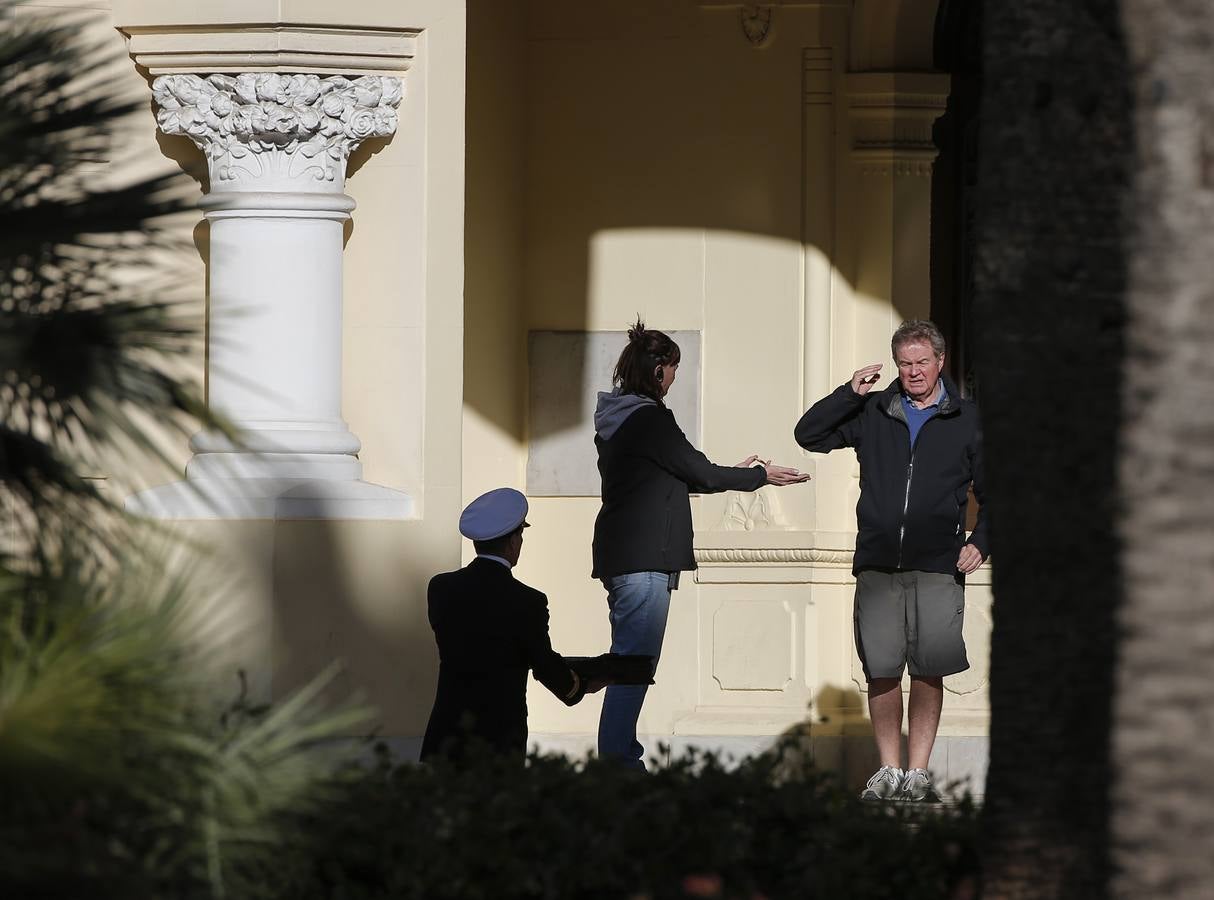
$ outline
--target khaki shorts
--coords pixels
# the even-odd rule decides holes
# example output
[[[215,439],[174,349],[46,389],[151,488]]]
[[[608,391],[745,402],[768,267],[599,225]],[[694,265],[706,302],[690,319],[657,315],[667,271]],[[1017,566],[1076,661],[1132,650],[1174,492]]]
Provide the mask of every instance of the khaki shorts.
[[[854,610],[855,642],[867,678],[901,678],[904,667],[914,676],[946,676],[969,669],[962,631],[964,612],[964,587],[949,575],[916,571],[889,572],[865,569],[857,574]]]

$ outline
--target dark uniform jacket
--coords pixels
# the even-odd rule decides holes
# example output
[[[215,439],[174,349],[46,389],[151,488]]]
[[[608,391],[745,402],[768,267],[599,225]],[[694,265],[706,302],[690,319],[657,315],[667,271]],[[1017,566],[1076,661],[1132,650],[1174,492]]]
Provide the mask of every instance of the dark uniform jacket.
[[[969,539],[986,558],[990,552],[985,512],[982,446],[978,409],[972,401],[962,399],[954,383],[944,378],[947,395],[936,415],[923,424],[912,451],[899,381],[882,391],[858,395],[848,382],[812,406],[797,423],[793,436],[807,451],[826,452],[844,447],[854,447],[860,464],[860,495],[857,507],[858,532],[853,571],[869,568],[916,570],[961,576],[956,567],[959,551],[966,542],[965,530],[968,490],[972,483],[979,506],[977,524]]]
[[[469,738],[479,738],[496,750],[523,758],[526,752],[527,726],[526,688],[528,671],[568,706],[581,699],[581,691],[574,692],[576,676],[552,648],[549,637],[547,596],[515,579],[508,567],[494,560],[478,557],[461,570],[433,576],[428,588],[428,614],[438,645],[440,664],[436,697],[423,742],[421,757],[423,761],[441,752],[459,755]]]
[[[592,576],[598,578],[645,571],[671,572],[695,569],[690,493],[711,493],[729,490],[754,491],[766,484],[766,473],[762,466],[738,467],[715,465],[689,442],[677,424],[671,411],[663,405],[653,403],[636,407],[606,439],[602,430],[595,437],[601,481],[602,505],[594,526]]]

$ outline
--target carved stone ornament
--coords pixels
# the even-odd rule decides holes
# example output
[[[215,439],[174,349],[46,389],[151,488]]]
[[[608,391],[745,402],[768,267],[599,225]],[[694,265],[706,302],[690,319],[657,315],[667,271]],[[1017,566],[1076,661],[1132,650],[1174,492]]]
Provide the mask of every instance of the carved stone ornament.
[[[746,494],[731,492],[717,530],[742,530],[747,531],[783,528],[784,524],[781,519],[776,499],[767,491],[762,490],[752,493]]]
[[[764,564],[825,566],[850,568],[853,561],[853,552],[849,550],[806,548],[704,548],[696,547],[693,552],[697,563],[747,565]]]
[[[204,77],[193,74],[161,75],[152,84],[159,127],[165,134],[188,136],[207,156],[213,190],[252,189],[341,190],[349,155],[364,139],[391,136],[399,124],[396,110],[403,96],[400,78],[370,75],[354,78],[306,74],[247,73],[235,75],[214,74]]]
[[[756,47],[764,45],[769,37],[773,15],[772,6],[744,5],[740,12],[740,20],[743,31],[748,40]]]

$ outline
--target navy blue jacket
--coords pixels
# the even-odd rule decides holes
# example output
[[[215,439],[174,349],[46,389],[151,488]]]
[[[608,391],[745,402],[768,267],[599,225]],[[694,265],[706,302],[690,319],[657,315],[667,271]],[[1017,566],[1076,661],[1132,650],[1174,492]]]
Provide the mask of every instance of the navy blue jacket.
[[[952,381],[944,379],[947,395],[936,415],[922,426],[912,453],[899,381],[882,391],[859,395],[846,383],[815,404],[801,418],[794,431],[796,442],[809,451],[826,452],[845,447],[854,447],[860,466],[860,497],[856,508],[858,528],[853,571],[869,568],[927,571],[962,577],[956,568],[959,552],[966,542],[974,544],[986,558],[989,554],[980,421],[976,404],[962,398]],[[967,541],[965,530],[968,491],[972,483],[979,506],[977,525]]]

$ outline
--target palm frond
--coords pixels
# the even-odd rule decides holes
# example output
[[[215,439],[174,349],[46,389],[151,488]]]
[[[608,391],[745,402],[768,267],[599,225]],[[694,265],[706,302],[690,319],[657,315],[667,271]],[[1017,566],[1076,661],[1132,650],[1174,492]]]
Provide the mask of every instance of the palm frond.
[[[0,215],[6,223],[0,234],[0,488],[15,511],[12,521],[27,528],[18,546],[45,543],[44,533],[65,534],[82,525],[92,531],[98,550],[113,556],[121,543],[121,510],[84,477],[108,471],[114,459],[135,458],[162,468],[174,465],[163,449],[166,438],[176,441],[203,426],[232,434],[232,429],[207,410],[200,387],[173,373],[183,361],[200,357],[204,326],[200,300],[189,306],[166,298],[180,295],[180,280],[164,264],[182,251],[182,243],[165,224],[166,218],[187,209],[195,187],[185,176],[149,175],[118,186],[99,180],[97,163],[108,160],[112,135],[123,119],[147,103],[114,98],[107,79],[96,76],[112,62],[112,47],[85,43],[75,27],[27,17],[5,20],[0,36]]]
[[[190,884],[209,896],[252,896],[246,884],[277,849],[300,842],[298,814],[329,798],[334,769],[358,750],[347,738],[368,720],[365,707],[347,702],[335,705],[324,698],[337,671],[333,668],[274,708],[251,703],[245,691],[230,705],[216,699],[214,650],[232,640],[235,624],[222,614],[219,602],[200,601],[194,572],[178,565],[134,562],[118,577],[96,574],[84,559],[62,562],[54,573],[33,577],[0,572],[0,870],[18,883],[32,884],[65,866],[63,844],[38,842],[57,829],[70,831],[88,844],[86,856],[107,866],[148,867],[147,879],[171,883],[178,892]]]
[[[22,16],[19,20],[7,15],[7,8],[16,4],[8,0],[0,5],[4,17],[0,37],[0,139],[0,167],[8,173],[10,162],[31,165],[71,170],[77,163],[101,161],[109,145],[109,130],[114,123],[141,106],[139,102],[115,97],[104,77],[96,75],[114,58],[110,45],[86,41],[75,26],[47,17]]]

